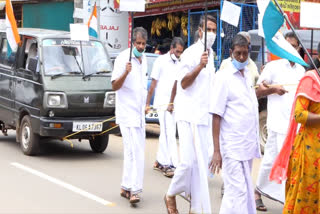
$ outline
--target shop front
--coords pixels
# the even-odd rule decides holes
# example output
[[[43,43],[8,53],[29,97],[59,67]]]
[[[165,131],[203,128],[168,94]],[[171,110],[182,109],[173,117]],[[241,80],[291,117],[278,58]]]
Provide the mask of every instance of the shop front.
[[[200,0],[175,0],[171,1],[165,0],[148,0],[146,6],[145,12],[135,13],[134,16],[134,25],[144,27],[148,32],[149,38],[147,52],[153,52],[164,53],[168,51],[170,47],[171,39],[174,37],[180,37],[185,41],[186,47],[190,38],[190,32],[194,32],[194,30],[189,28],[196,27],[198,24],[200,15],[194,19],[191,16],[191,19],[189,15],[191,11],[203,11],[205,7],[205,2]],[[210,11],[214,8],[219,8],[220,1],[212,1],[208,0],[208,7]]]

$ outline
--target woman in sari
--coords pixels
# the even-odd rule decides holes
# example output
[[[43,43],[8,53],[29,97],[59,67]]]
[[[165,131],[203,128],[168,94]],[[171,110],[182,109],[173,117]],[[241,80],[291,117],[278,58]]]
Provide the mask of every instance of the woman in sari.
[[[315,71],[309,71],[301,80],[297,89],[295,100],[292,110],[289,128],[283,147],[274,164],[270,175],[270,179],[280,183],[286,179],[286,198],[283,213],[290,214],[316,214],[320,213],[320,188],[319,184],[320,180],[320,79],[318,75]],[[302,125],[297,133],[298,123]]]

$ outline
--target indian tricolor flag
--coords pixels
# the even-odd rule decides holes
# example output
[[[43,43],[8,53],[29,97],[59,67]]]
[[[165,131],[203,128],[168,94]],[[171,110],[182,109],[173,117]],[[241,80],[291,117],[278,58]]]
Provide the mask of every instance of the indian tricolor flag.
[[[20,36],[19,36],[17,27],[16,20],[14,16],[13,9],[11,2],[11,0],[6,0],[6,29],[7,39],[11,49],[14,51],[16,51],[18,46],[19,43],[20,45]]]
[[[301,57],[295,48],[293,48],[291,44],[285,40],[284,36],[279,32],[280,27],[284,24],[284,17],[271,0],[257,0],[257,3],[259,11],[259,35],[265,38],[266,44],[269,51],[273,54],[281,58],[284,58],[296,63],[300,64],[304,66],[308,66],[304,60]]]
[[[97,11],[96,2],[93,9],[93,10],[88,22],[89,32],[89,36],[92,36],[98,38],[97,27],[98,27],[97,20]]]

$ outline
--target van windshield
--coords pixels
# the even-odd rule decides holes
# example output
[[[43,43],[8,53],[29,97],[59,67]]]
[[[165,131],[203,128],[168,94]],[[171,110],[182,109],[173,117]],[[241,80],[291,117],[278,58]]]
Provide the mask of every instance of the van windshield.
[[[101,42],[97,41],[75,41],[68,39],[45,39],[42,44],[43,48],[43,60],[44,70],[45,74],[50,76],[57,75],[87,75],[92,74],[111,73],[112,69],[112,65]]]

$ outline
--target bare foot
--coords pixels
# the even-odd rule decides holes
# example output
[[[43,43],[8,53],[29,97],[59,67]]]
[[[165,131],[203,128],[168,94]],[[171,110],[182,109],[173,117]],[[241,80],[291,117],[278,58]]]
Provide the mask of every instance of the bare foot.
[[[179,214],[179,213],[176,207],[176,200],[175,196],[169,196],[165,195],[164,198],[165,203],[167,210],[168,214]]]

